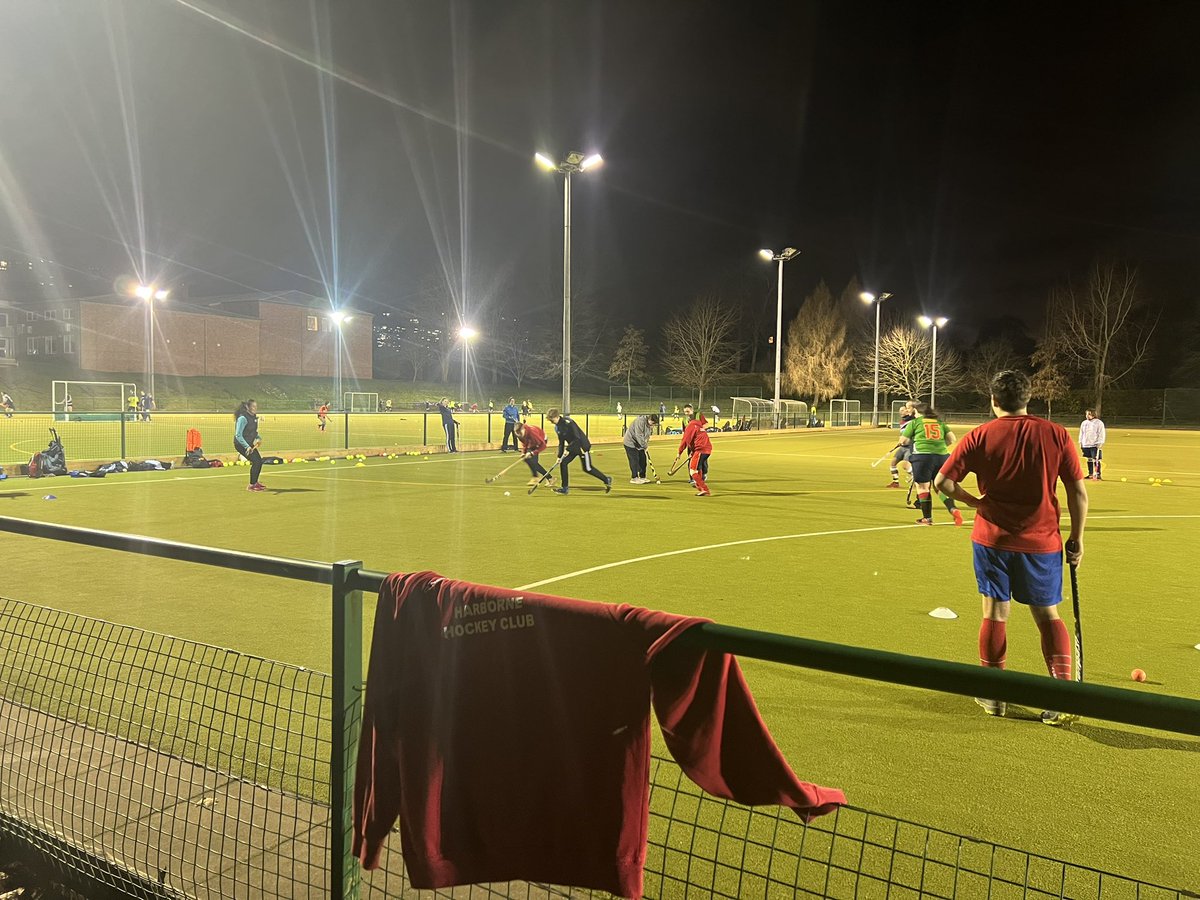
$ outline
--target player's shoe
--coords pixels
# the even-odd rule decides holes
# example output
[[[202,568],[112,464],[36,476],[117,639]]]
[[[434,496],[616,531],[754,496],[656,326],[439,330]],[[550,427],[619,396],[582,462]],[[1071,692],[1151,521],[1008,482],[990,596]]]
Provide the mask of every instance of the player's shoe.
[[[961,511],[956,508],[951,510],[950,511],[956,526],[962,526],[964,523],[963,517]]]
[[[892,489],[900,489],[901,487],[899,481],[893,481],[885,487]]]
[[[569,493],[569,488],[565,487],[559,487],[555,486],[550,488],[552,492],[565,495]]]
[[[989,716],[1005,717],[1007,705],[1006,702],[982,698],[974,698],[974,702],[980,706]]]
[[[248,485],[247,490],[253,492],[261,492],[266,490],[264,486],[260,483],[256,483]]]
[[[1046,710],[1042,712],[1040,717],[1043,724],[1058,727],[1067,726],[1081,718],[1076,714],[1058,712]]]
[[[708,490],[699,490],[696,492],[696,496],[701,497],[707,497],[711,496],[711,492]]]
[[[605,494],[610,493],[612,489],[613,480],[611,476],[605,476]]]
[[[539,484],[541,481],[540,477],[534,476],[527,482],[527,486],[533,486]]]
[[[919,526],[932,526],[932,519],[923,517],[917,520],[916,520],[915,524]]]

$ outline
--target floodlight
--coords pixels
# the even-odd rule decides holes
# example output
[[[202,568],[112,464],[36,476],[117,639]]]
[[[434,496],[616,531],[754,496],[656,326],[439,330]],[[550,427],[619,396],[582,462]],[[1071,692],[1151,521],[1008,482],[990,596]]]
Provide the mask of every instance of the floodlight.
[[[585,171],[593,167],[603,163],[602,155],[594,153],[582,160],[579,165],[580,171]]]
[[[468,325],[463,325],[459,330],[459,336],[465,340],[471,340],[478,336],[479,332],[474,328]]]
[[[164,300],[168,298],[170,291],[163,289],[159,289],[154,292],[154,299],[160,300]]]
[[[945,326],[948,322],[948,318],[944,317],[940,317],[935,320],[935,324],[940,328]]]
[[[799,250],[795,248],[788,247],[783,250],[780,255],[780,258],[785,261],[789,261],[801,253]]]
[[[567,165],[578,167],[584,161],[585,156],[582,152],[576,151],[572,151],[567,154],[565,161]]]
[[[922,315],[918,317],[918,321],[921,326],[925,328],[931,327],[934,323],[930,317]]]
[[[757,252],[759,256],[766,261],[772,261],[774,258],[774,251],[764,248]]]
[[[860,293],[860,299],[865,303],[869,304],[875,301],[876,298],[874,294],[865,291]]]
[[[344,322],[349,321],[349,317],[343,310],[336,310],[330,313],[330,320],[336,325],[340,327]]]
[[[134,292],[137,297],[141,299],[148,300],[154,296],[155,288],[148,285],[138,285]]]
[[[553,171],[557,170],[558,166],[552,159],[543,153],[537,152],[534,157],[536,162],[545,169],[549,171]]]

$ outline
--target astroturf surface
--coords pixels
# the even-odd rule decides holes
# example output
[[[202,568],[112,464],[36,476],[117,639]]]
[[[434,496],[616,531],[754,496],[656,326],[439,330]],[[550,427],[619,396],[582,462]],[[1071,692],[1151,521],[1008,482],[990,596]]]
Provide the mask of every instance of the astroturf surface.
[[[291,557],[362,560],[368,568],[393,571],[433,569],[456,578],[710,617],[720,623],[970,663],[977,661],[978,602],[970,560],[969,528],[954,528],[943,507],[935,503],[935,528],[915,528],[902,491],[886,490],[887,466],[871,467],[895,434],[855,430],[775,435],[714,435],[711,498],[695,498],[682,474],[666,478],[675,444],[665,437],[651,447],[663,485],[632,486],[621,448],[598,445],[594,461],[615,480],[612,495],[575,467],[570,496],[527,492],[523,465],[492,486],[483,482],[515,457],[496,452],[281,466],[264,469],[265,494],[248,493],[246,468],[111,476],[101,481],[15,478],[0,484],[0,508],[5,514]],[[1148,881],[1195,890],[1200,883],[1194,821],[1200,790],[1200,740],[1086,720],[1064,731],[1042,726],[1028,710],[1002,720],[988,718],[968,699],[745,660],[743,664],[766,722],[801,778],[844,788],[853,804],[926,824]],[[1104,483],[1089,483],[1091,513],[1080,574],[1088,681],[1200,698],[1200,626],[1186,560],[1200,538],[1200,433],[1112,430]],[[329,671],[328,591],[305,584],[5,535],[3,595]],[[1009,666],[1020,671],[1044,672],[1036,627],[1015,604],[1009,628]],[[946,622],[926,615],[940,605],[961,616]],[[1135,666],[1147,670],[1149,682],[1135,686],[1128,675]]]

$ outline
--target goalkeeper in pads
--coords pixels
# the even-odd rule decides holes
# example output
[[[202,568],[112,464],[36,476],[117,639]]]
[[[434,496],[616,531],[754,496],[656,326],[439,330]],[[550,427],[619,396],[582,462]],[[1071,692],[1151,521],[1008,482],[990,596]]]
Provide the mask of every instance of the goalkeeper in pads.
[[[576,459],[580,459],[583,471],[604,483],[606,493],[611,492],[612,478],[606,475],[593,465],[591,457],[591,443],[587,436],[573,419],[556,408],[552,408],[547,411],[546,417],[554,426],[559,440],[558,461],[560,472],[561,486],[552,488],[553,492],[565,495],[569,492],[569,464]]]

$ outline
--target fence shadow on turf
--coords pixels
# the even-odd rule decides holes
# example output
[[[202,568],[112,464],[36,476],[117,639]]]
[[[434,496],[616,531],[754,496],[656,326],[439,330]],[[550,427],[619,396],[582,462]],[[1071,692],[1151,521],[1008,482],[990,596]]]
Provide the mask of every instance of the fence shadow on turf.
[[[1085,723],[1074,723],[1070,728],[1070,733],[1081,736],[1090,741],[1119,750],[1166,750],[1195,753],[1200,753],[1200,740],[1192,740],[1131,732]]]

